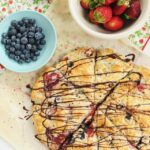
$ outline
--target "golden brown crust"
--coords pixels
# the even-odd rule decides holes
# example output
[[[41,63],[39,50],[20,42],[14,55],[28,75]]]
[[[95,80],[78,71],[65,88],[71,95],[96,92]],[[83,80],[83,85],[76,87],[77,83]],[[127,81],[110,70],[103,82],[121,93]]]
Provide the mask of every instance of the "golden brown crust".
[[[135,65],[127,58],[117,54],[112,50],[109,49],[96,51],[97,50],[91,49],[80,48],[67,54],[55,67],[47,69],[35,83],[31,95],[32,101],[34,102],[33,109],[33,119],[35,127],[37,133],[36,137],[43,143],[53,150],[61,149],[74,150],[96,150],[99,146],[101,150],[146,150],[150,149],[150,70]]]

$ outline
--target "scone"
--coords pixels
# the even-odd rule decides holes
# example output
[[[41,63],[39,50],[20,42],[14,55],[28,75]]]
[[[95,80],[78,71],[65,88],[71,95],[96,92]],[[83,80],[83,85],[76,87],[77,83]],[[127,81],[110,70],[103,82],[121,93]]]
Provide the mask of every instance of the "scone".
[[[48,146],[49,150],[127,150],[150,150],[150,70],[137,66],[133,63],[134,55],[130,55],[126,57],[120,55],[109,49],[104,50],[100,50],[79,48],[66,55],[58,64],[53,67],[49,67],[37,80],[33,86],[31,96],[33,104],[33,121],[37,133],[36,138]]]

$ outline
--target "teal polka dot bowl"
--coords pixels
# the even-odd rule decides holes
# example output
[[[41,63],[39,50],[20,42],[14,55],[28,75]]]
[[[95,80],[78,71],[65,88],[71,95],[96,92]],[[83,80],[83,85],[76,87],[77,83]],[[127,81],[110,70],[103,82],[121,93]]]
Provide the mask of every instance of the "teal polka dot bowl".
[[[43,31],[44,35],[45,33],[46,44],[42,50],[40,56],[39,56],[37,61],[29,63],[18,64],[18,63],[8,57],[8,55],[6,54],[4,45],[0,43],[0,64],[1,64],[6,68],[9,70],[16,72],[25,73],[35,71],[39,69],[49,62],[48,61],[52,58],[52,57],[54,53],[55,52],[57,39],[56,32],[55,28],[52,22],[45,16],[35,11],[25,10],[27,11],[20,11],[12,14],[4,19],[0,24],[0,42],[2,38],[2,34],[5,32],[7,32],[12,20],[20,20],[24,17],[32,18],[35,19],[38,26],[42,27]]]

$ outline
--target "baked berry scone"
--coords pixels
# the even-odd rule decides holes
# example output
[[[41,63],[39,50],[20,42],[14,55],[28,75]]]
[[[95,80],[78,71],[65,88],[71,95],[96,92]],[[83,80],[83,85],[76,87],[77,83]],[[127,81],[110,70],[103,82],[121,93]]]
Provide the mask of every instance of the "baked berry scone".
[[[109,49],[98,51],[94,49],[79,48],[66,55],[58,64],[53,67],[49,67],[37,80],[33,86],[31,96],[33,104],[33,120],[36,131],[36,138],[48,146],[49,150],[127,150],[150,150],[150,70],[137,66],[132,62],[135,56],[131,54],[124,57]]]

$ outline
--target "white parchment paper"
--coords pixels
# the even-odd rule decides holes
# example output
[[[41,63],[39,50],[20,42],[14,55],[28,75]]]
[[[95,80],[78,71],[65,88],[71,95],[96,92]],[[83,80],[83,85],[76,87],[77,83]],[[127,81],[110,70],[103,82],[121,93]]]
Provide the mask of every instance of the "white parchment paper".
[[[23,110],[23,106],[31,110],[30,96],[28,95],[29,91],[26,87],[27,84],[32,84],[36,77],[38,72],[23,74],[14,73],[9,71],[5,71],[4,73],[0,74],[0,136],[8,142],[17,150],[46,150],[46,147],[44,146],[38,141],[34,137],[35,133],[32,121],[31,119],[26,121],[25,119],[21,119],[28,114]],[[54,23],[56,27],[58,37],[58,41],[56,51],[54,57],[50,61],[48,65],[52,65],[52,64],[56,63],[61,56],[77,47],[84,47],[107,48],[111,48],[122,54],[132,53],[136,54],[136,63],[145,66],[150,67],[150,59],[139,52],[125,45],[119,41],[113,41],[97,39],[85,33],[76,23],[71,16],[68,7],[67,0],[55,0],[50,7],[47,14]]]

